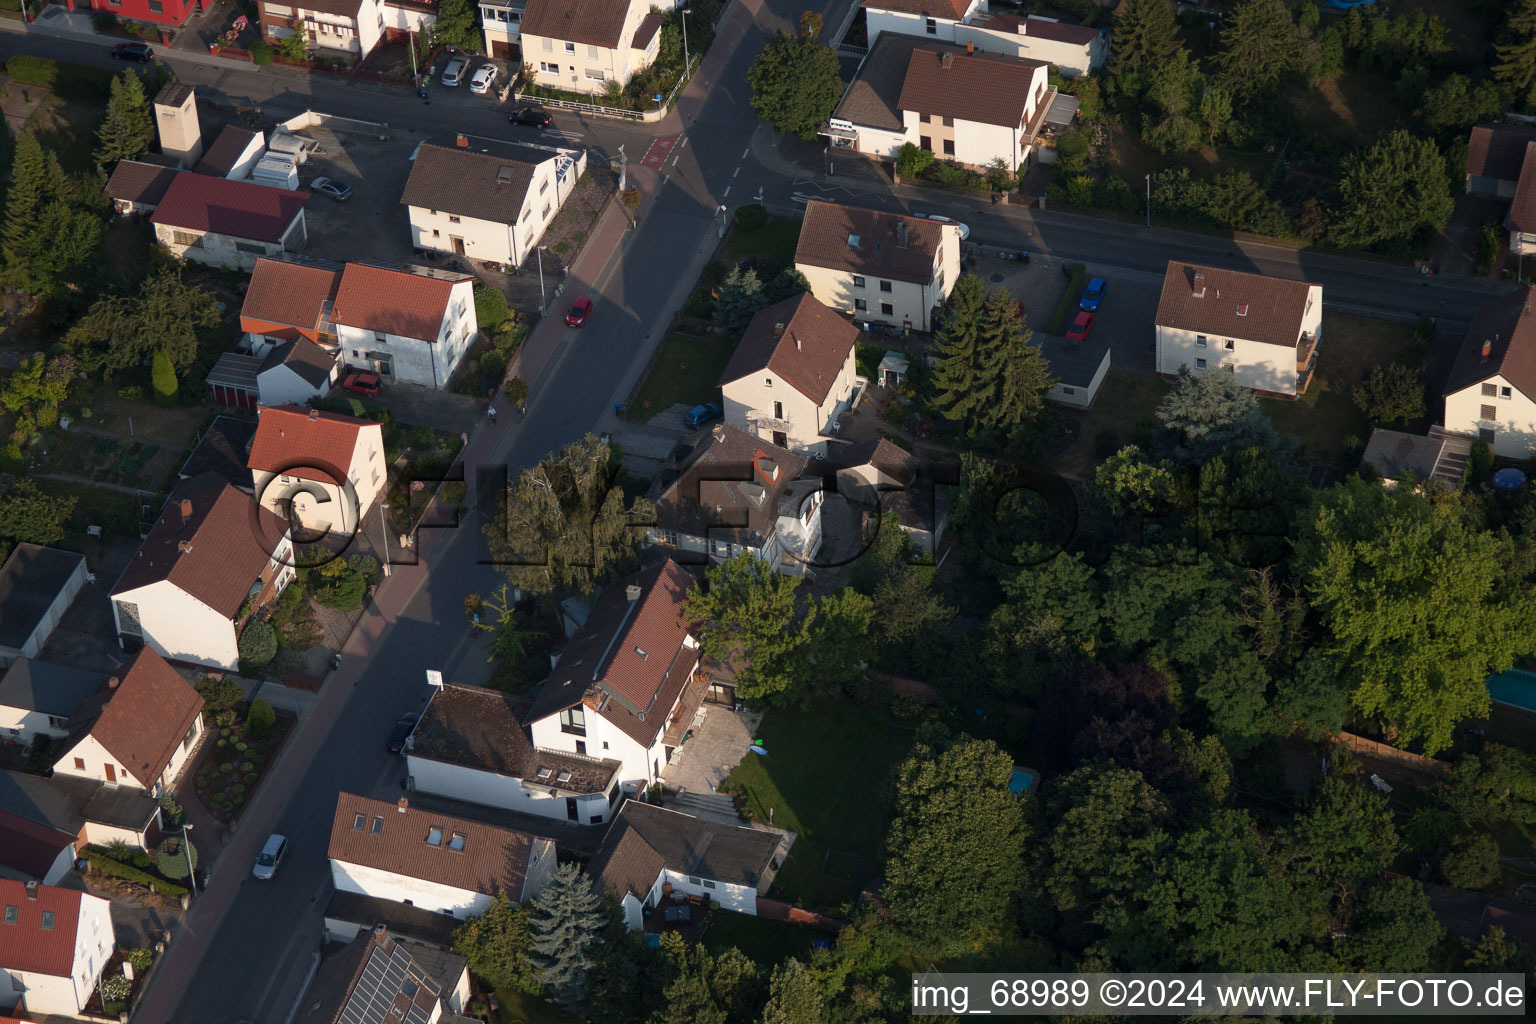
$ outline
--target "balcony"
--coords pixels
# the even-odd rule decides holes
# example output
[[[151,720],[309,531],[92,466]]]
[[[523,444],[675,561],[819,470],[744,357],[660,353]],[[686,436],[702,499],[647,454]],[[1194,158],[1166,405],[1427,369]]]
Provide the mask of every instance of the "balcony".
[[[1306,373],[1314,362],[1321,334],[1301,333],[1296,347],[1297,369],[1298,374]]]

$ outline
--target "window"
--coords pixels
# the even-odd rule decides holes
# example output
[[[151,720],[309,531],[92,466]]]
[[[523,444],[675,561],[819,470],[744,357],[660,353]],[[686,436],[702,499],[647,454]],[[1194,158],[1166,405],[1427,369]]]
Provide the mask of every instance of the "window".
[[[382,344],[388,342],[388,336],[386,332],[380,331],[375,331],[374,333],[375,341]]]
[[[1492,445],[1495,441],[1495,431],[1490,428],[1479,428],[1479,439],[1483,442]]]
[[[946,116],[942,117],[942,126],[954,128],[954,120],[952,116]]]
[[[551,210],[550,204],[546,203],[543,207],[541,214],[541,218],[546,219],[550,216]]]
[[[19,910],[16,905],[6,905],[4,909],[4,924],[13,925],[18,922]]]
[[[1062,391],[1063,395],[1075,395],[1076,391],[1075,388],[1063,386]]]
[[[1235,341],[1231,339],[1225,339],[1223,346],[1226,351],[1235,351]]]
[[[1497,390],[1496,384],[1488,383],[1481,384],[1481,395],[1484,397],[1495,397]]]
[[[1207,365],[1207,361],[1203,358],[1196,358],[1196,369],[1205,369]]]
[[[765,378],[764,385],[767,388],[771,388],[773,384],[773,378],[769,377]]]
[[[854,307],[856,312],[867,312],[868,308],[867,301],[861,298],[856,298],[854,301]]]
[[[1207,347],[1208,344],[1206,336],[1200,334],[1196,339],[1196,343],[1197,347]]]
[[[888,316],[894,315],[893,307],[891,303],[883,302],[880,305],[881,314]]]
[[[50,727],[64,729],[67,725],[67,719],[63,717],[50,715],[48,719]]]
[[[783,419],[782,402],[776,401],[773,404],[774,413],[773,411],[774,418],[779,419]]]
[[[702,885],[702,878],[695,876],[689,876],[689,883],[696,885]]]
[[[583,707],[577,706],[561,712],[559,716],[561,731],[567,733],[579,736],[586,736]]]
[[[920,137],[920,148],[924,150],[931,151],[933,147],[931,137],[924,135]]]
[[[383,32],[385,25],[385,20],[381,12],[377,21],[377,27],[381,33]]]
[[[1497,412],[1496,407],[1491,405],[1482,405],[1480,408],[1481,414],[1480,418],[1484,420],[1495,420]]]
[[[83,771],[86,767],[83,758],[75,757],[73,761],[75,769]]]
[[[936,35],[937,31],[936,20],[932,18],[927,18],[925,24],[926,33],[932,35]]]
[[[55,912],[44,910],[41,915],[41,928],[45,931],[50,931],[54,930],[55,924]]]
[[[705,879],[703,882],[703,887],[707,889],[716,889],[716,884],[713,880]]]
[[[587,753],[586,745],[585,741],[579,740],[575,742],[575,753],[585,756]]]
[[[452,224],[456,224],[461,223],[461,216],[449,214],[449,222]]]
[[[151,13],[159,14],[163,13],[163,4],[162,0],[149,0],[148,7]]]
[[[429,828],[425,841],[427,845],[435,847],[441,847],[443,843],[444,831],[441,826],[431,825]]]
[[[609,744],[606,740],[602,744],[602,749],[607,750],[609,749]]]
[[[589,69],[585,70],[585,78],[589,81],[602,83],[606,81],[604,72],[598,69]]]
[[[173,244],[180,246],[186,246],[190,247],[199,245],[201,236],[190,233],[177,230],[173,230]]]
[[[539,194],[542,196],[547,189],[549,183],[548,179],[546,179],[540,183]]]
[[[893,289],[891,280],[881,280],[879,283],[879,290],[883,293],[891,293]]]
[[[357,813],[354,817],[352,828],[357,831],[363,831],[365,826],[366,819],[366,815],[362,813]]]
[[[1512,389],[1508,386],[1500,386],[1500,393],[1499,397],[1502,399],[1510,399],[1512,396]]]
[[[382,833],[383,824],[383,820],[382,816],[373,816],[371,824],[370,833],[374,835],[378,835]]]
[[[564,53],[574,55],[576,51],[575,44],[572,42],[564,42]]]
[[[945,139],[943,142],[943,151],[944,155],[951,156],[955,156],[955,143],[953,139]]]
[[[863,276],[855,275],[852,278],[852,286],[856,288],[862,288],[866,287],[866,281]]]
[[[603,814],[597,814],[589,817],[589,824],[600,824],[603,820]]]
[[[1225,371],[1231,373],[1235,373],[1235,364],[1231,363],[1225,363],[1222,367]]]
[[[587,55],[588,59],[593,60],[599,59],[599,47],[595,45],[589,44],[587,46]]]
[[[539,66],[541,73],[558,74],[559,70],[559,64],[541,61]],[[546,39],[546,46],[548,42]]]

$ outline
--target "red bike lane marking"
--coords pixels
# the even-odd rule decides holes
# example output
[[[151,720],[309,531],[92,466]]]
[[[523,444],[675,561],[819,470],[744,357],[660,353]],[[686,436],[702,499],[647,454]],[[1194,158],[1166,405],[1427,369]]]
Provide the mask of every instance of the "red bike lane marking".
[[[677,143],[681,133],[654,139],[641,160],[643,166],[659,171]]]

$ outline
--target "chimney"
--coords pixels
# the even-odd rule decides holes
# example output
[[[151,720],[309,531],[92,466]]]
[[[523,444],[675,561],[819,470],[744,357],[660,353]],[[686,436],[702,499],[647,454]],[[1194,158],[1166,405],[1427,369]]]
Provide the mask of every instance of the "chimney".
[[[905,220],[898,220],[896,227],[896,243],[898,248],[906,249],[908,243],[908,228]]]
[[[38,899],[38,883],[34,880],[30,880],[25,883],[25,887],[28,900],[34,901]]]
[[[111,676],[107,681],[107,686],[109,690],[115,690],[120,684],[120,678],[116,676]]]
[[[1485,339],[1482,344],[1481,353],[1481,360],[1485,362],[1491,357],[1492,341]]]
[[[318,421],[318,414],[319,410],[315,408],[309,409],[308,418],[311,421]]]
[[[941,66],[947,69],[953,66],[953,53],[946,51],[941,56]]]
[[[968,41],[966,45],[966,52],[968,56],[973,56],[975,52],[975,46],[973,41]]]
[[[792,332],[792,336],[794,340],[797,351],[802,351],[802,345],[801,340],[798,335]]]
[[[192,545],[190,541],[184,539],[178,541],[178,551],[183,554],[191,553],[192,549]]]
[[[631,583],[626,588],[626,597],[629,602],[635,602],[639,600],[642,594],[642,588],[637,584]]]
[[[382,923],[374,925],[373,934],[381,939],[386,933],[386,926]]]
[[[782,322],[776,322],[774,326],[774,334],[777,335],[781,334],[786,328],[786,323]]]
[[[1196,272],[1193,277],[1192,297],[1203,298],[1205,294],[1205,275],[1201,272]]]
[[[397,811],[402,814],[407,812],[409,805],[408,799],[402,795],[397,802]]]
[[[469,148],[469,142],[467,136],[461,133],[456,135],[456,145],[460,148]]]
[[[191,499],[182,499],[180,502],[180,512],[183,519],[184,525],[189,521],[193,514],[193,505]]]

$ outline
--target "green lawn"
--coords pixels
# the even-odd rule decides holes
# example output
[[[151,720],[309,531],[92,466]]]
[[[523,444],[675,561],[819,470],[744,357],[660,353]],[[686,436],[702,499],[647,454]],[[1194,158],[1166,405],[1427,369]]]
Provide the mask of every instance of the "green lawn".
[[[765,758],[749,754],[724,783],[744,793],[747,813],[766,823],[793,831],[798,836],[769,894],[806,908],[843,916],[861,888],[878,874],[888,816],[886,790],[892,768],[909,752],[913,736],[908,729],[886,723],[885,714],[845,703],[820,702],[805,710],[787,709],[770,711],[759,733],[769,753]]]
[[[805,959],[812,947],[812,940],[819,938],[831,938],[831,934],[815,929],[728,911],[717,911],[712,913],[708,930],[705,935],[705,943],[716,955],[733,946],[759,965],[775,964],[791,957]]]
[[[1092,408],[1084,411],[1061,407],[1067,416],[1079,419],[1080,425],[1077,440],[1050,464],[1054,469],[1072,475],[1087,475],[1103,459],[1098,452],[1100,434],[1114,435],[1114,449],[1133,443],[1139,425],[1152,423],[1158,405],[1168,390],[1169,385],[1156,376],[1112,369],[1106,375]]]
[[[1399,126],[1403,120],[1402,108],[1395,94],[1395,82],[1382,74],[1351,72],[1325,78],[1314,88],[1297,88],[1290,97],[1299,123],[1307,134],[1331,133],[1344,134],[1361,141],[1373,138],[1377,133]]]
[[[35,132],[44,148],[56,152],[64,171],[85,173],[94,171],[96,166],[93,154],[96,143],[95,132],[105,113],[105,103],[76,99],[62,99],[56,94],[51,94],[42,100],[27,121],[27,127]]]
[[[771,218],[764,226],[754,231],[733,230],[723,249],[722,258],[731,268],[748,256],[764,256],[772,259],[782,269],[792,266],[800,232],[800,221]]]
[[[643,422],[676,404],[691,406],[710,401],[719,401],[719,379],[733,351],[732,345],[721,335],[698,336],[674,332],[663,342],[663,348],[631,404],[630,417]]]
[[[580,1019],[565,1014],[554,1004],[546,1000],[507,990],[497,990],[497,996],[500,1002],[499,1017],[501,1024],[569,1024]]]
[[[36,480],[38,489],[45,493],[60,496],[73,496],[78,499],[75,510],[66,527],[68,531],[64,539],[54,546],[84,552],[93,557],[99,555],[102,545],[113,538],[138,537],[139,508],[140,500],[133,495],[105,488],[54,480]],[[87,528],[92,525],[102,526],[104,532],[101,540],[91,539],[88,546]],[[153,492],[146,492],[141,501],[158,508],[160,499]]]

